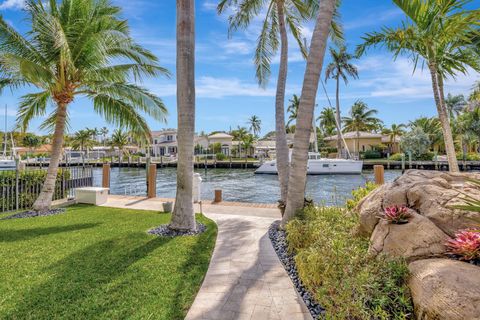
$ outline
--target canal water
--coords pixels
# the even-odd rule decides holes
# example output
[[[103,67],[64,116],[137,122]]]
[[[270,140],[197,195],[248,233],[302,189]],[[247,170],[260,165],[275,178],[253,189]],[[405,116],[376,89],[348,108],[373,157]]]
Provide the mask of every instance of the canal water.
[[[202,200],[213,200],[214,189],[222,189],[224,201],[230,201],[260,203],[275,203],[279,198],[279,192],[278,179],[276,175],[254,175],[254,169],[207,169],[194,170],[202,175]],[[368,181],[373,181],[374,177],[372,171],[366,171],[361,175],[324,175],[308,176],[307,183],[307,196],[311,198],[317,203],[328,205],[343,205],[346,199],[350,198],[352,190],[364,185]],[[125,194],[142,196],[146,195],[146,173],[144,168],[111,168],[111,193],[119,195]],[[164,198],[174,198],[176,189],[176,168],[157,168],[157,196]],[[101,186],[102,168],[94,168],[94,186]],[[400,175],[402,171],[391,170],[385,172],[385,180],[390,181]]]

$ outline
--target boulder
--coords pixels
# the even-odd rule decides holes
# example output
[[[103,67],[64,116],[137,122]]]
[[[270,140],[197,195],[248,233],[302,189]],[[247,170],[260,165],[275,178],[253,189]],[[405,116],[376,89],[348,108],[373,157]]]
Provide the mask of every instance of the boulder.
[[[464,262],[446,259],[429,259],[412,262],[409,266],[410,273],[409,284],[414,304],[415,314],[417,319],[459,320],[480,319],[480,267]]]
[[[442,255],[445,251],[444,244],[449,237],[427,218],[418,214],[411,210],[411,216],[408,223],[404,224],[393,224],[387,221],[382,220],[377,224],[373,233],[370,239],[370,243],[369,252],[374,255],[381,253],[394,256],[399,256],[404,257],[407,261],[411,261],[423,258]]]

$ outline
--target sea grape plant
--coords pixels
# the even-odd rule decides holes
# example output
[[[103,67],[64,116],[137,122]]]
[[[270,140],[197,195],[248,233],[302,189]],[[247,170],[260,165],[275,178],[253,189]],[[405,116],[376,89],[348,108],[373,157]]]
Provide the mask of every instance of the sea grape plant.
[[[391,223],[399,224],[402,223],[406,223],[408,222],[408,218],[411,216],[406,206],[400,206],[394,205],[392,206],[386,207],[384,210],[383,218]]]
[[[447,241],[446,245],[449,250],[449,253],[460,256],[460,259],[468,261],[478,259],[480,259],[480,230],[462,230],[455,234],[454,238]]]

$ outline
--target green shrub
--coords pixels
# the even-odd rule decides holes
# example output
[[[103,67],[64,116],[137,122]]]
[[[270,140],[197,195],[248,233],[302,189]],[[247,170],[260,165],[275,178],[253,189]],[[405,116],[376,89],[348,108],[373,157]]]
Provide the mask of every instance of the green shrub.
[[[324,152],[328,154],[329,153],[337,153],[337,150],[339,150],[335,147],[322,147],[324,148],[320,148],[320,152]]]
[[[227,157],[225,154],[221,153],[216,153],[216,159],[220,161],[222,161],[226,159]]]
[[[348,199],[346,202],[346,207],[349,211],[350,210],[354,209],[359,202],[371,192],[376,189],[378,185],[372,182],[367,182],[364,187],[360,187],[352,191],[352,199]]]
[[[375,258],[368,254],[369,240],[352,235],[352,231],[358,223],[358,218],[354,215],[348,214],[345,209],[333,207],[307,208],[298,218],[291,221],[286,227],[288,246],[289,250],[295,254],[295,259],[300,279],[321,305],[326,308],[327,319],[407,319],[411,317],[413,308],[407,283],[408,269],[406,263],[402,260],[389,258],[382,256]]]
[[[361,154],[363,159],[378,159],[382,158],[382,155],[380,151],[374,150],[368,150],[362,153]]]
[[[480,153],[470,152],[466,154],[465,160],[470,161],[479,161],[480,159]],[[456,154],[457,160],[463,160],[464,158],[464,156],[462,152],[460,152]]]
[[[388,158],[388,159],[392,161],[401,161],[402,159],[402,153],[396,153],[392,155]]]

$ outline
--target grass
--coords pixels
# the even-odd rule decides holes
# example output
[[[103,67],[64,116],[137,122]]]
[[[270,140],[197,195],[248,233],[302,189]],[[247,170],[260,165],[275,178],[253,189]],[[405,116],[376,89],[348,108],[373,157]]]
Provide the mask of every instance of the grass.
[[[156,212],[84,206],[75,206],[67,209],[67,213],[54,216],[0,221],[0,319],[184,319],[207,270],[216,237],[216,226],[211,220],[199,215],[197,219],[207,225],[207,231],[199,236],[191,237],[163,238],[147,234],[147,230],[170,221],[170,215]]]

